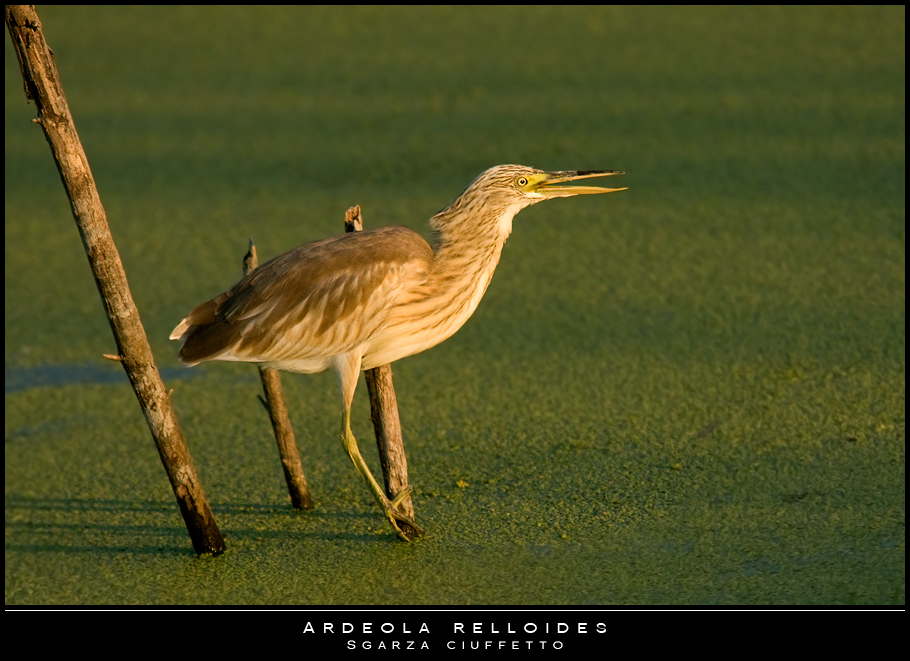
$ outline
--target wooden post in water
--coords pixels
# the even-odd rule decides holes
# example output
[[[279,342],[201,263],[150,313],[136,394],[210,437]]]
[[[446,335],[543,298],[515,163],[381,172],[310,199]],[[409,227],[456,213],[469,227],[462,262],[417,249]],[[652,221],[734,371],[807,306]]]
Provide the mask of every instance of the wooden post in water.
[[[33,5],[6,6],[6,22],[22,73],[27,99],[35,102],[39,115],[33,121],[42,127],[61,177],[118,350],[116,358],[123,365],[150,429],[188,530],[194,548],[197,553],[219,553],[225,549],[225,542],[216,524],[172,406],[157,369],[126,278],[87,159],[78,136],[63,90],[52,52],[45,40],[40,22]]]
[[[387,364],[373,369],[365,370],[365,376],[371,404],[371,415],[379,451],[387,496],[392,499],[408,486],[407,467],[396,397],[392,381],[392,368]],[[345,218],[345,232],[359,231],[363,229],[361,209],[358,205],[347,210]],[[410,495],[401,502],[399,510],[408,517],[414,519],[414,509]],[[407,524],[399,523],[406,535],[414,537],[417,533]]]
[[[277,442],[282,465],[293,507],[297,509],[312,509],[313,505],[306,480],[291,424],[289,418],[278,371],[260,366],[259,371],[265,395],[263,403],[268,412]],[[243,272],[245,276],[259,266],[254,242],[251,238],[249,249],[243,260]]]

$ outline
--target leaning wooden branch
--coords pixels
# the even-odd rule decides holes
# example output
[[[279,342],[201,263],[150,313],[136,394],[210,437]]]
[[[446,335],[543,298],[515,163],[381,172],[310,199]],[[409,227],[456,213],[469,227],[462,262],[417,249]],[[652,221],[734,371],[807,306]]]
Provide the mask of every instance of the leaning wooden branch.
[[[312,509],[313,505],[302,466],[292,427],[290,423],[279,374],[277,370],[259,367],[260,375],[265,395],[264,405],[268,411],[278,446],[280,456],[293,507],[297,509]],[[243,272],[245,276],[259,265],[254,243],[250,238],[250,247],[243,261]]]
[[[407,466],[396,398],[392,381],[392,370],[389,364],[365,371],[365,375],[371,403],[371,415],[379,451],[387,496],[391,499],[408,487]],[[348,210],[345,217],[345,232],[359,231],[363,229],[361,209],[358,204]],[[414,511],[412,500],[408,495],[397,508],[404,514],[413,519]],[[416,531],[404,523],[398,523],[409,537],[416,537]]]
[[[33,6],[6,6],[6,21],[19,62],[27,98],[35,102],[39,114],[35,120],[43,129],[71,204],[72,210],[118,349],[118,355],[132,385],[155,441],[195,549],[197,553],[219,553],[225,549],[224,540],[215,522],[171,404],[154,362],[151,350],[130,292],[119,254],[113,241],[89,165],[74,125],[51,52],[45,41],[39,20]]]

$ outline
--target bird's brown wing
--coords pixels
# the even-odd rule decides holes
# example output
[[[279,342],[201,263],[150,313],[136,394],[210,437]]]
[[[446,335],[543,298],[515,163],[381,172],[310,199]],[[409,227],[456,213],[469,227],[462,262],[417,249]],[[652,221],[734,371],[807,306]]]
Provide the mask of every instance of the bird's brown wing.
[[[387,227],[342,235],[299,247],[260,266],[223,294],[195,308],[172,333],[172,339],[186,339],[179,356],[189,366],[207,360],[235,360],[266,363],[277,368],[295,371],[318,371],[327,367],[332,357],[344,353],[365,342],[382,323],[389,307],[405,292],[419,285],[427,276],[433,257],[433,251],[422,237],[406,227]]]

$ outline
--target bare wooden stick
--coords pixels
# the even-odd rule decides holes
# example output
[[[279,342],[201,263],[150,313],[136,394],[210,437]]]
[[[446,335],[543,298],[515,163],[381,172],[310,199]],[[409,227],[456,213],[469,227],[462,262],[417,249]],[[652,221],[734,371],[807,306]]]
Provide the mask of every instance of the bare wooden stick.
[[[408,486],[407,466],[396,396],[393,385],[391,364],[387,364],[377,368],[366,370],[365,375],[371,406],[371,416],[377,441],[387,495],[393,497]],[[414,519],[413,505],[409,495],[400,505],[400,512]]]
[[[396,398],[392,381],[392,368],[387,364],[376,368],[364,371],[371,403],[371,417],[374,427],[382,468],[387,496],[391,499],[408,487],[407,465]],[[347,211],[345,217],[345,232],[359,231],[363,229],[361,208],[357,205]],[[410,495],[399,504],[399,511],[409,517],[414,519],[414,510],[412,500]],[[404,532],[410,537],[416,537],[416,531],[406,524],[400,522]]]
[[[25,86],[26,98],[35,102],[39,114],[35,120],[43,129],[71,204],[72,210],[118,349],[117,353],[131,383],[154,439],[196,552],[221,553],[226,545],[216,524],[172,406],[154,362],[152,353],[126,278],[87,159],[78,136],[62,87],[52,53],[45,40],[34,6],[6,6],[6,23],[17,55]]]
[[[277,370],[259,367],[259,371],[265,395],[264,403],[268,411],[277,443],[282,465],[293,507],[297,509],[313,509],[313,504],[309,491],[292,427],[290,423],[279,374]],[[249,249],[243,260],[243,271],[245,276],[259,266],[254,242],[250,239]]]

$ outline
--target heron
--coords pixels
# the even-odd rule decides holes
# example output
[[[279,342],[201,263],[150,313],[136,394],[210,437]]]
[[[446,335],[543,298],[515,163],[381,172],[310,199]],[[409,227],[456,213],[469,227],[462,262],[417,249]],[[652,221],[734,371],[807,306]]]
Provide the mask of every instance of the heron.
[[[170,339],[184,341],[178,357],[187,367],[214,360],[248,362],[288,372],[313,373],[332,368],[337,372],[342,402],[341,440],[345,450],[398,537],[410,542],[398,523],[408,524],[419,536],[424,532],[412,519],[399,511],[399,505],[410,494],[411,486],[389,499],[372,475],[359,450],[350,427],[351,406],[360,371],[375,368],[431,348],[453,335],[473,314],[486,291],[512,227],[514,216],[524,208],[549,199],[621,191],[627,188],[568,185],[576,180],[625,174],[619,170],[545,171],[518,165],[497,165],[480,174],[450,205],[430,218],[433,247],[416,232],[404,226],[389,226],[327,238],[295,248],[253,270],[224,293],[194,308],[171,333]]]

